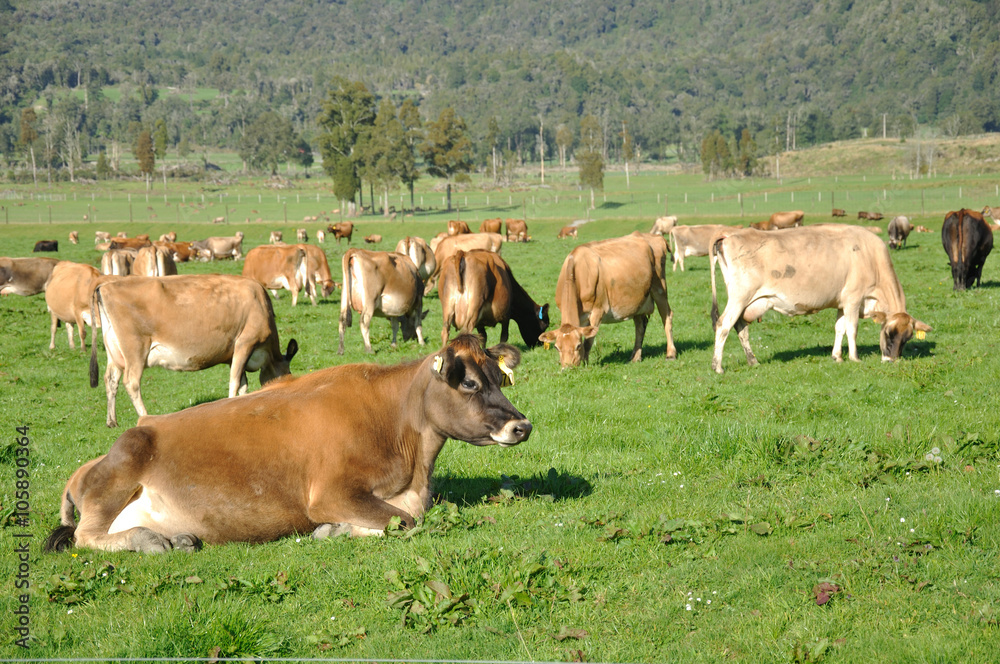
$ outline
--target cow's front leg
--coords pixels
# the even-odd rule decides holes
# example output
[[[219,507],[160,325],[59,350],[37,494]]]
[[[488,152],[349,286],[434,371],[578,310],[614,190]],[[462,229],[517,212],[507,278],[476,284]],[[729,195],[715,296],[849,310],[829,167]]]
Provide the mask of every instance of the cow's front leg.
[[[308,509],[308,519],[319,524],[313,533],[313,537],[318,539],[345,534],[353,536],[381,535],[394,516],[400,518],[401,527],[408,529],[415,525],[415,518],[408,513],[371,494],[362,492],[351,495],[345,494],[322,494],[316,497]]]

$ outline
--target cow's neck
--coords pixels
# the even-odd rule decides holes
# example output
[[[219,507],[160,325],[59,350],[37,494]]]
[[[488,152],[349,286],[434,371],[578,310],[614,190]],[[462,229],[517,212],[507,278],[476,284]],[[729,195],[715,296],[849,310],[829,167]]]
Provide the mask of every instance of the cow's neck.
[[[537,339],[544,331],[541,326],[538,316],[538,308],[536,304],[522,287],[512,279],[512,297],[510,317],[516,322],[523,338],[528,345],[532,346],[538,343]]]

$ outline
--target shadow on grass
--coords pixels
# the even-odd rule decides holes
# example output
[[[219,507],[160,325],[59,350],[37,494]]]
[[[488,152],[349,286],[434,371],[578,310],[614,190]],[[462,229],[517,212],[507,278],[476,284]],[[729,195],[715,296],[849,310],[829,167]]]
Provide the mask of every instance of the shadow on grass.
[[[542,499],[556,501],[581,498],[592,493],[592,488],[589,482],[583,478],[550,468],[547,472],[536,474],[526,478],[502,475],[498,478],[441,476],[434,479],[435,495],[462,506],[475,505],[484,502],[503,502],[517,498],[530,499]]]
[[[596,363],[602,365],[627,364],[631,361],[632,349],[619,348],[608,352],[600,356]],[[675,347],[679,358],[686,353],[699,350],[706,350],[714,347],[714,340],[699,340],[693,341],[689,340],[679,341],[675,339]],[[666,351],[666,343],[654,345],[644,344],[642,348],[642,361],[658,359],[664,360]],[[591,362],[595,361],[594,357],[600,353],[596,347],[591,353]]]
[[[832,353],[832,345],[830,346],[818,346],[775,352],[772,356],[775,361],[788,361],[804,357],[830,357]],[[910,342],[904,347],[902,357],[928,357],[933,356],[936,342],[926,341]],[[881,359],[881,348],[876,344],[863,345],[859,344],[857,348],[859,358],[862,362],[871,357]],[[847,361],[847,349],[845,341],[843,350],[845,359]]]

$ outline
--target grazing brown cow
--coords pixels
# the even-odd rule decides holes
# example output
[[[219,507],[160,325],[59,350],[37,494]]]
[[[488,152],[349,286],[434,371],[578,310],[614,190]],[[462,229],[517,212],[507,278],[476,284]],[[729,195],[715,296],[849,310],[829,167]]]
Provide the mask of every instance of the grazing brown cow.
[[[487,219],[481,222],[479,229],[479,233],[501,233],[503,223],[501,218],[495,218],[491,219]]]
[[[11,294],[25,296],[29,296],[44,292],[50,281],[54,268],[60,261],[54,258],[18,258],[0,257],[0,295],[6,296]]]
[[[423,282],[427,283],[432,274],[436,273],[437,265],[434,253],[422,238],[413,236],[407,236],[399,241],[395,249],[396,252],[408,256],[418,269],[418,273]]]
[[[832,216],[835,217],[846,217],[847,214],[845,209],[832,208]]]
[[[233,260],[239,260],[243,256],[242,247],[242,243],[244,235],[241,231],[237,231],[233,236],[213,236],[200,241],[196,241],[192,243],[193,248],[197,250],[201,258],[205,260],[214,260],[222,258],[233,258]]]
[[[413,263],[407,256],[393,252],[382,252],[359,249],[349,249],[342,258],[343,282],[339,323],[339,355],[344,353],[344,328],[352,326],[352,311],[358,311],[361,319],[360,326],[366,352],[373,352],[370,341],[370,324],[374,316],[387,318],[391,321],[392,333],[392,346],[396,347],[397,335],[401,322],[403,329],[403,341],[409,340],[415,335],[421,345],[425,344],[422,335],[422,318],[423,284]]]
[[[155,242],[154,246],[160,247],[170,252],[175,263],[187,262],[194,258],[197,258],[198,254],[197,250],[192,247],[192,242],[173,242],[166,241],[162,242]]]
[[[45,291],[46,304],[51,317],[50,343],[49,348],[55,349],[55,332],[60,322],[65,322],[67,330],[70,349],[75,348],[73,338],[73,325],[76,325],[81,347],[86,350],[84,325],[93,325],[89,309],[90,296],[101,275],[97,269],[89,265],[65,261],[61,261],[53,268],[51,277]]]
[[[859,211],[858,214],[857,219],[860,220],[866,220],[868,219],[868,215],[869,213],[865,211]]]
[[[306,288],[312,304],[316,306],[317,286],[320,297],[326,298],[334,291],[337,285],[333,280],[326,255],[323,250],[316,246],[308,244],[295,245],[306,253],[306,275],[307,279]]]
[[[735,229],[724,225],[710,224],[693,226],[676,226],[669,231],[671,242],[673,246],[673,268],[675,272],[679,264],[681,270],[685,271],[684,258],[695,256],[708,256],[713,239],[724,236]]]
[[[141,396],[140,383],[144,368],[157,366],[177,371],[195,371],[221,364],[230,364],[229,397],[245,394],[248,386],[246,372],[259,370],[262,385],[290,372],[289,365],[298,348],[294,339],[289,342],[286,354],[282,354],[270,299],[262,287],[253,280],[233,275],[212,274],[159,277],[135,277],[97,284],[90,301],[91,317],[99,319],[108,361],[104,379],[108,401],[107,426],[117,426],[115,402],[119,382],[123,375],[125,387],[138,414],[147,415]],[[91,388],[98,385],[97,348],[92,344],[90,367]]]
[[[447,235],[452,236],[463,234],[469,234],[471,231],[467,223],[459,220],[450,220],[447,225],[448,225]]]
[[[953,280],[953,290],[958,291],[980,285],[983,266],[993,247],[993,231],[982,215],[974,210],[963,209],[956,212],[952,211],[947,213],[942,228],[942,243],[950,262]]]
[[[905,245],[909,234],[913,230],[913,226],[907,216],[897,215],[888,223],[888,234],[889,238],[888,245],[890,248],[897,249]]]
[[[308,241],[308,234],[307,229],[303,228],[299,228],[296,232],[297,243],[304,243]]]
[[[765,233],[750,229],[738,231],[716,242],[712,248],[712,318],[715,329],[715,347],[712,363],[713,370],[722,374],[722,353],[727,336],[734,326],[750,366],[756,365],[757,361],[750,347],[748,325],[771,309],[790,316],[808,314],[829,308],[839,309],[832,358],[842,361],[842,340],[847,335],[850,360],[858,361],[856,340],[859,317],[870,318],[881,325],[880,345],[884,362],[898,359],[905,343],[915,335],[921,338],[930,327],[906,313],[905,295],[897,279],[886,244],[863,228],[837,224],[820,224],[776,233]],[[715,260],[720,264],[728,293],[728,302],[720,319],[718,315],[715,275]]]
[[[341,239],[345,237],[350,245],[354,226],[352,222],[341,222],[333,225],[328,225],[328,232],[333,233],[334,237],[338,242],[338,246]]]
[[[678,218],[676,215],[670,215],[657,218],[654,223],[650,233],[654,235],[667,235],[672,228],[677,224]]]
[[[39,240],[34,244],[33,252],[58,252],[58,241],[54,240]]]
[[[176,232],[172,231],[165,234],[162,234],[159,238],[159,242],[169,242],[173,243],[177,241],[177,236]]]
[[[110,241],[111,237],[110,233],[102,231],[95,231],[95,239],[94,243],[96,244]]]
[[[776,212],[771,215],[768,220],[750,224],[751,228],[766,231],[784,229],[801,226],[804,216],[804,212],[800,210],[795,211],[781,212]]]
[[[69,241],[75,245],[79,243],[79,235],[78,231],[71,231],[69,234]]]
[[[137,237],[133,238],[112,238],[110,241],[110,249],[126,249],[136,251],[143,247],[152,245],[147,236],[144,238]]]
[[[282,242],[283,238],[283,231],[271,231],[269,237],[269,244],[277,244]]]
[[[507,237],[509,242],[526,242],[531,239],[528,235],[526,222],[522,219],[507,219],[506,222]]]
[[[445,259],[454,254],[459,250],[468,251],[479,249],[500,253],[504,239],[500,234],[488,233],[477,233],[443,238],[433,247],[436,265],[436,269],[426,281],[425,286],[425,295],[433,290],[436,284],[437,276]]]
[[[246,254],[241,275],[259,283],[277,298],[278,290],[286,289],[291,292],[292,306],[296,306],[299,293],[306,286],[308,281],[306,252],[297,245],[261,245],[253,248]]]
[[[382,242],[382,236],[379,234],[371,234],[363,238],[365,242],[369,244],[374,244]]]
[[[522,338],[529,348],[540,344],[539,336],[549,327],[548,304],[539,306],[516,281],[509,266],[497,253],[480,250],[465,252],[460,250],[447,259],[442,267],[439,280],[439,297],[443,310],[442,345],[447,343],[450,327],[454,327],[463,333],[471,333],[475,328],[485,344],[486,328],[501,325],[500,342],[505,343],[508,338],[509,324],[512,319],[517,323]]]
[[[348,364],[280,380],[244,397],[206,403],[167,415],[146,416],[117,439],[108,454],[87,462],[72,474],[61,497],[60,523],[46,541],[46,550],[63,550],[72,544],[98,550],[156,553],[172,549],[194,550],[206,543],[271,541],[288,535],[312,533],[314,537],[381,534],[395,516],[408,529],[431,505],[433,464],[448,438],[480,445],[514,446],[528,439],[533,425],[500,392],[506,378],[519,363],[520,352],[507,344],[484,350],[475,337],[462,336],[431,357],[398,365]]]
[[[557,239],[563,239],[568,237],[572,237],[576,238],[578,234],[578,229],[574,226],[563,226],[557,235]]]
[[[154,245],[140,249],[133,260],[131,268],[131,274],[137,276],[168,276],[178,274],[176,264],[173,258],[173,252],[163,247]]]
[[[561,313],[563,325],[559,330],[546,332],[540,339],[544,342],[557,344],[562,367],[575,366],[588,361],[594,337],[601,323],[618,323],[632,318],[635,326],[635,341],[631,362],[641,361],[643,341],[649,317],[655,307],[662,319],[667,343],[666,359],[677,357],[672,335],[672,312],[669,305],[665,277],[665,264],[668,251],[664,237],[635,232],[624,237],[586,243],[575,248],[563,262],[556,288],[556,303]]]
[[[858,219],[875,220],[879,220],[883,219],[883,214],[879,212],[873,212],[859,211],[858,215]]]

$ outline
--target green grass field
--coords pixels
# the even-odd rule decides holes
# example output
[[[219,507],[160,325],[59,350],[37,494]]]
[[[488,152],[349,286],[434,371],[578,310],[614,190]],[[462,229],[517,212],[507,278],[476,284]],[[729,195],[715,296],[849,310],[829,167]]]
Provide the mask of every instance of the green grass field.
[[[911,235],[908,247],[892,254],[911,314],[933,326],[925,341],[912,341],[897,364],[879,362],[877,326],[868,320],[859,328],[860,363],[833,363],[834,311],[791,319],[770,313],[750,330],[760,366],[748,368],[735,338],[727,344],[723,377],[710,372],[712,336],[708,260],[695,258],[667,279],[679,357],[668,363],[660,319],[651,319],[641,364],[629,364],[633,325],[602,326],[589,366],[560,372],[556,350],[527,349],[507,396],[536,426],[531,439],[514,449],[477,448],[451,440],[437,461],[435,486],[440,503],[413,536],[315,541],[306,536],[260,545],[210,546],[195,554],[144,555],[87,551],[41,554],[41,541],[58,522],[59,493],[77,465],[106,451],[119,432],[104,428],[105,392],[88,387],[86,355],[68,348],[64,329],[48,351],[49,320],[42,296],[0,300],[0,499],[4,516],[16,506],[16,427],[29,426],[31,523],[27,528],[4,519],[0,549],[5,574],[0,602],[0,657],[269,657],[494,659],[552,661],[996,661],[1000,612],[1000,442],[996,379],[1000,371],[1000,274],[996,257],[987,261],[981,289],[955,294],[938,232]],[[632,178],[636,204],[616,178],[576,240],[556,241],[558,228],[587,214],[568,182],[552,188],[499,194],[461,214],[464,220],[527,214],[533,242],[502,249],[517,278],[538,302],[551,302],[561,261],[575,244],[647,229],[665,202],[687,222],[746,223],[735,197],[752,191],[695,177],[643,174]],[[28,214],[0,228],[0,255],[29,255],[35,239],[59,238],[61,259],[97,264],[90,229],[158,234],[174,228],[182,240],[244,230],[246,249],[334,205],[318,179],[315,189],[261,193],[248,189],[206,192],[206,207],[188,217],[161,199],[134,200],[131,224],[126,201],[103,202],[101,190],[63,188],[52,205],[68,215],[37,219],[48,203],[27,200]],[[274,303],[283,346],[293,336],[301,347],[292,371],[302,373],[345,362],[393,363],[435,351],[442,314],[436,295],[425,299],[427,348],[412,342],[391,350],[389,322],[373,322],[374,357],[364,355],[358,327],[348,330],[345,356],[336,355],[339,292],[317,306],[291,307],[287,292]],[[150,413],[166,413],[227,395],[226,366],[195,373],[145,372],[142,393]],[[992,202],[992,181],[957,178],[886,190],[905,193],[914,221],[939,232],[943,210]],[[827,193],[843,182],[814,179],[769,190],[767,212],[788,208],[793,189],[810,222],[829,221]],[[431,237],[453,216],[437,210],[393,223],[366,216],[354,234],[381,233],[389,251],[405,233]],[[30,649],[18,648],[17,545],[28,541]],[[181,264],[181,272],[240,272],[240,263]],[[117,411],[123,428],[137,420],[123,389]],[[873,201],[883,188],[859,177],[850,186]],[[343,247],[328,241],[324,246],[337,280]],[[921,188],[943,197],[920,216]],[[229,224],[206,223],[226,205],[231,205]],[[801,192],[825,192],[811,214]],[[681,207],[684,191],[699,201],[697,214]],[[81,232],[80,246],[64,241],[73,229]],[[762,218],[763,191],[752,194]],[[510,341],[525,348],[514,325]]]

